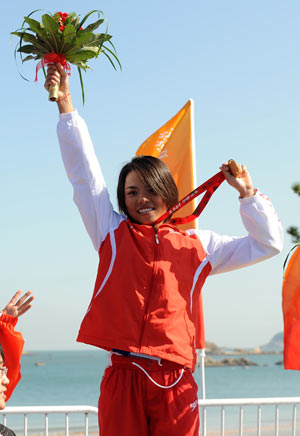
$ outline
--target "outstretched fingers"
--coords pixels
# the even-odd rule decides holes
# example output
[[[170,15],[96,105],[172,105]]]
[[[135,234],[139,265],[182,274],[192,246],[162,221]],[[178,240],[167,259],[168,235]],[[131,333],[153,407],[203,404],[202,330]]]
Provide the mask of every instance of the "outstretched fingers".
[[[22,315],[28,311],[32,306],[32,304],[31,304],[35,297],[33,296],[31,291],[27,291],[23,296],[22,294],[23,290],[18,290],[13,296],[9,302],[5,307],[2,312],[7,314],[11,316],[18,317]]]

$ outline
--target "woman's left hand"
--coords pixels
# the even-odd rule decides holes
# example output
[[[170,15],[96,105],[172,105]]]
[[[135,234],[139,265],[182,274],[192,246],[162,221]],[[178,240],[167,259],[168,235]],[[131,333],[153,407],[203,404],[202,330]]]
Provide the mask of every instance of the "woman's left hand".
[[[229,185],[230,185],[234,188],[240,193],[240,197],[243,198],[253,196],[255,193],[252,182],[251,177],[245,165],[241,165],[241,169],[242,171],[240,176],[236,178],[230,172],[228,164],[223,163],[220,169],[224,175]]]
[[[7,305],[6,305],[2,311],[4,313],[14,317],[18,317],[22,315],[29,310],[32,306],[31,302],[33,301],[34,297],[35,296],[31,296],[31,291],[26,292],[22,297],[21,295],[23,291],[19,289],[13,296]]]

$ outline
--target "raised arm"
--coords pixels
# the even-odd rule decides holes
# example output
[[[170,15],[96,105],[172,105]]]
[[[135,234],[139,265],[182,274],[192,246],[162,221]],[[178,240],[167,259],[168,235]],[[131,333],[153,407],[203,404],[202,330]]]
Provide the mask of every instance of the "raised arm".
[[[240,212],[242,220],[248,235],[243,237],[226,236],[222,236],[210,231],[196,231],[202,243],[207,254],[207,260],[211,265],[212,269],[211,274],[216,274],[248,266],[257,263],[275,255],[281,251],[283,243],[283,237],[282,226],[270,200],[263,194],[253,188],[251,178],[245,166],[242,166],[242,177],[237,179],[230,175],[227,165],[223,164],[221,168],[229,184],[237,190],[240,194]]]
[[[68,77],[62,68],[60,64],[53,64],[49,66],[47,77],[45,84],[46,89],[53,84],[60,83],[59,96],[57,103],[60,115],[57,131],[62,156],[67,175],[74,189],[74,200],[79,210],[86,228],[89,234],[95,248],[98,252],[101,243],[110,231],[117,227],[122,217],[113,211],[108,192],[99,163],[97,159],[87,127],[84,121],[73,107],[71,99]]]

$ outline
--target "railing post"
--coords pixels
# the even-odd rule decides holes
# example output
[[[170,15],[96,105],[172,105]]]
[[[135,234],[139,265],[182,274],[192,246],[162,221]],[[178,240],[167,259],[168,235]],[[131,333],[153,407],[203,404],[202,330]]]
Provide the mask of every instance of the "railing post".
[[[258,409],[257,424],[257,436],[261,436],[261,407],[259,404]]]
[[[275,407],[275,436],[278,436],[279,434],[279,411],[278,404],[276,404]]]
[[[239,436],[243,436],[243,406],[240,407],[240,412],[239,427]]]
[[[206,398],[206,394],[205,377],[205,348],[203,348],[199,350],[200,363],[201,379],[201,383],[202,399],[204,399]]]
[[[24,436],[27,436],[28,432],[28,419],[26,414],[24,414]]]
[[[68,436],[69,436],[69,415],[67,412],[65,415],[65,435]]]
[[[88,413],[85,413],[85,436],[88,436]]]
[[[202,407],[202,436],[207,436],[206,421],[206,407],[204,407],[206,406]]]
[[[293,407],[293,419],[292,432],[292,436],[296,436],[296,409],[297,411],[296,406],[296,404],[294,404]]]
[[[48,418],[48,414],[46,412],[45,415],[45,436],[48,436],[49,428]]]
[[[224,436],[225,432],[225,410],[223,406],[222,405],[221,412],[221,436]]]

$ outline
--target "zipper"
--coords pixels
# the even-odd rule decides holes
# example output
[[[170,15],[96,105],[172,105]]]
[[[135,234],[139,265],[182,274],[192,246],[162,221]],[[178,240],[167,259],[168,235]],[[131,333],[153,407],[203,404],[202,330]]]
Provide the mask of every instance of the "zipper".
[[[157,258],[159,241],[158,236],[156,230],[154,230],[155,234],[155,243],[154,247],[153,264],[152,273],[150,282],[149,286],[149,290],[146,301],[145,306],[143,318],[143,322],[140,335],[138,346],[138,348],[141,348],[143,338],[144,334],[145,325],[149,314],[148,313],[149,306],[150,304],[153,285],[155,274],[154,275],[157,265]]]

